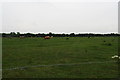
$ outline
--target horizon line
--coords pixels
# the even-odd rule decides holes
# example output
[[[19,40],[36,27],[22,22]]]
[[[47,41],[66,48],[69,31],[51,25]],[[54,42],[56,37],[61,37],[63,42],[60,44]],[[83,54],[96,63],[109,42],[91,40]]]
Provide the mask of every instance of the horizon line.
[[[16,31],[12,31],[10,32],[0,32],[1,33],[9,33],[13,32],[17,33],[18,32],[22,34],[28,33],[39,34],[39,33],[41,34],[45,33],[44,34],[54,33],[52,34],[72,34],[70,33],[79,34],[109,34],[113,33],[116,34],[120,34],[117,32],[51,32],[53,31],[45,32],[24,32]]]

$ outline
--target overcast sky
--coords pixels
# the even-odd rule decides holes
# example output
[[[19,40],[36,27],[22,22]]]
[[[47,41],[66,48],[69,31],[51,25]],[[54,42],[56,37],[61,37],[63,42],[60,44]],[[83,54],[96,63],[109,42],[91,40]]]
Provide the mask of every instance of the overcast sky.
[[[28,0],[10,0],[8,3],[8,0],[4,0],[1,7],[1,4],[0,6],[2,14],[0,14],[2,18],[0,21],[2,24],[2,32],[13,32],[11,31],[18,32],[28,32],[41,33],[45,32],[46,33],[50,32],[57,33],[69,33],[76,32],[74,33],[90,32],[99,33],[116,32],[114,33],[118,32],[118,4],[117,0],[83,0],[40,0]]]

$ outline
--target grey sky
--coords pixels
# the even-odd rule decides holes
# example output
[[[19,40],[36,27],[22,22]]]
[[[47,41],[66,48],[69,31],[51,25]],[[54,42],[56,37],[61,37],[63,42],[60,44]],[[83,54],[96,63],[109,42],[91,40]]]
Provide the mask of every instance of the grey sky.
[[[2,3],[1,11],[2,13],[2,32],[9,32],[13,31],[18,32],[29,32],[40,33],[44,32],[46,33],[50,32],[59,33],[69,33],[73,32],[77,33],[86,32],[98,32],[102,33],[111,32],[118,32],[118,2],[117,4],[116,0],[106,0],[102,1],[98,0],[97,1],[93,0],[91,0],[91,2],[81,0],[82,1],[74,0],[76,1],[70,0],[71,1],[65,0],[56,0],[58,1],[52,0],[48,0],[42,1],[44,0],[37,1],[37,0],[29,2],[25,1],[27,2],[20,1],[22,2],[16,2],[13,0],[13,2],[9,2],[6,0],[6,2]],[[19,1],[21,0],[17,0]]]

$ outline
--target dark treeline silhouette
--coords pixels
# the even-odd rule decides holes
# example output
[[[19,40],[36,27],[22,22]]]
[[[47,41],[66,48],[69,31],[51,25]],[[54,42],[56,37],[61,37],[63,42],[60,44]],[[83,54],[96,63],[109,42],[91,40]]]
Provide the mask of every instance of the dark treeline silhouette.
[[[77,34],[73,33],[67,34],[64,33],[60,34],[55,34],[51,32],[47,33],[48,34],[42,33],[35,34],[31,33],[25,33],[15,32],[12,32],[8,33],[1,33],[2,35],[2,37],[43,37],[47,36],[60,37],[90,37],[88,38],[92,37],[96,37],[109,36],[120,36],[120,34],[115,33],[105,34],[97,34],[91,33],[79,34],[81,33]]]

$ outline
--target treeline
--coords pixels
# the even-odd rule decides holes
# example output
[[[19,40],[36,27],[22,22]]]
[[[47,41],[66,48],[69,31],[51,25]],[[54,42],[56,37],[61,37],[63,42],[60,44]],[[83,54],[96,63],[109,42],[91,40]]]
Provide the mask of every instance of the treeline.
[[[63,34],[55,34],[51,32],[47,33],[49,34],[41,33],[36,34],[30,33],[25,33],[15,32],[11,32],[9,33],[1,33],[2,35],[2,37],[42,37],[47,36],[60,37],[90,37],[99,36],[97,37],[104,36],[120,36],[120,34],[115,33],[105,34],[94,34],[92,33],[80,34],[81,33],[77,34],[73,33],[67,34],[61,33]]]

